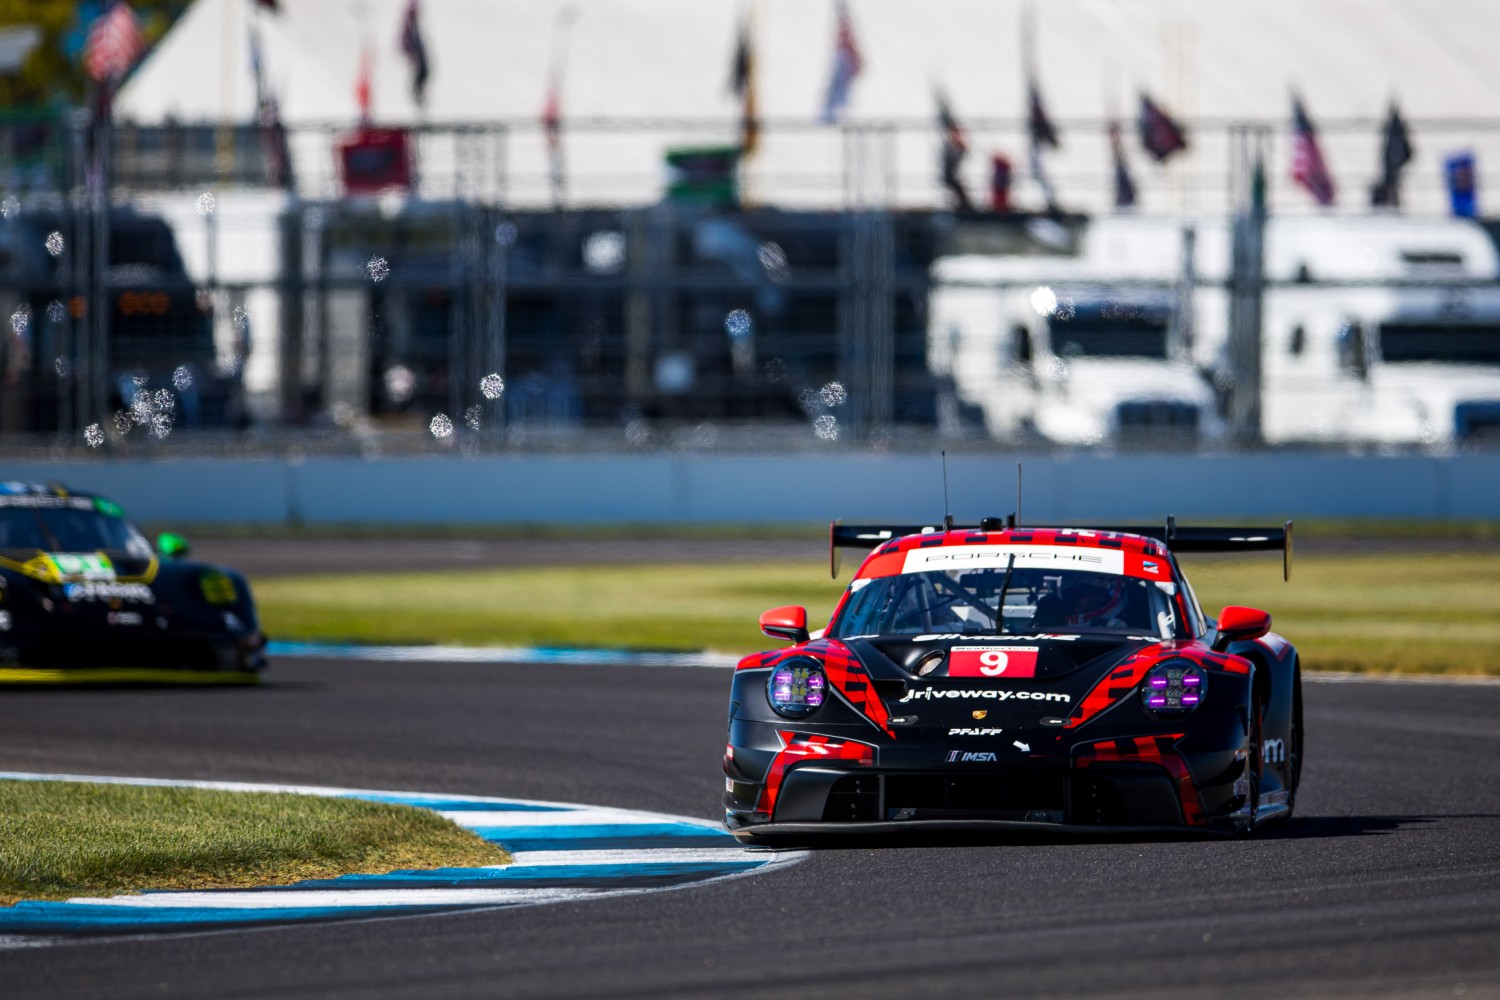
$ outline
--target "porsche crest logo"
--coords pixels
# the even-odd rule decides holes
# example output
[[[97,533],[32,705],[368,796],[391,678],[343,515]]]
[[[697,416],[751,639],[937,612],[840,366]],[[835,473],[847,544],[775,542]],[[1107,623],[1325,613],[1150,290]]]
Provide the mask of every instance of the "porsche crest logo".
[[[987,710],[975,710],[970,713],[975,720],[982,720],[988,715]]]

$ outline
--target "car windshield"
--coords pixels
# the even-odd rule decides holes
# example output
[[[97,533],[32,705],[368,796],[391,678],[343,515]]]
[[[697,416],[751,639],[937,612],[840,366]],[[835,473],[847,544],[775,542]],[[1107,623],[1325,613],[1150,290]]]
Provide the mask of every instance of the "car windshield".
[[[1380,326],[1380,350],[1385,362],[1430,362],[1475,365],[1500,365],[1500,327],[1451,323],[1388,323]]]
[[[836,637],[903,634],[988,634],[1044,631],[1052,633],[1110,633],[1174,638],[1178,625],[1171,595],[1174,585],[1115,574],[1068,569],[1013,569],[1008,580],[1005,568],[915,572],[852,581],[850,597],[830,634]]]
[[[1050,322],[1050,333],[1055,352],[1064,357],[1133,357],[1163,359],[1168,357],[1168,319],[1166,315],[1148,312],[1133,312],[1122,308],[1116,311],[1087,312],[1080,310],[1068,317],[1054,316]]]
[[[132,524],[124,519],[95,511],[61,507],[43,508],[15,506],[0,508],[0,548],[65,552],[89,552],[97,550],[123,551],[134,557],[148,559],[152,553],[149,543]]]

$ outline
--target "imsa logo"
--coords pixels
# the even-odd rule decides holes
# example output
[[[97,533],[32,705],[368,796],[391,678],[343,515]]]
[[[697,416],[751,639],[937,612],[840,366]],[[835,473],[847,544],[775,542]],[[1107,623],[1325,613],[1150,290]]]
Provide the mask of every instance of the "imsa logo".
[[[998,756],[992,752],[966,752],[954,750],[949,752],[946,759],[947,763],[962,762],[998,762]]]

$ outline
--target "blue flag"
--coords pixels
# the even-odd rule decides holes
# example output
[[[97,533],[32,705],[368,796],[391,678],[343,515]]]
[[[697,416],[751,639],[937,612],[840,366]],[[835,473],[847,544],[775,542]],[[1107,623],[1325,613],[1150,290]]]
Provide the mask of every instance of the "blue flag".
[[[1474,153],[1466,151],[1448,156],[1445,161],[1445,174],[1453,215],[1459,217],[1472,218],[1477,216],[1477,198],[1476,167]]]

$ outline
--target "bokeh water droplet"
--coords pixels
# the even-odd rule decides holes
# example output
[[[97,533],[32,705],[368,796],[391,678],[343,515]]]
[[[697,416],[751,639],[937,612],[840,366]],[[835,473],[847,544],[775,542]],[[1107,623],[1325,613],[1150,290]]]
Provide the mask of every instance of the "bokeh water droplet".
[[[584,240],[582,251],[583,261],[587,269],[596,273],[614,273],[620,270],[625,260],[626,243],[624,234],[613,229],[590,233]]]
[[[727,314],[724,325],[726,331],[731,338],[742,338],[747,336],[752,332],[753,324],[749,313],[743,309],[735,309]]]
[[[159,412],[153,415],[150,422],[150,429],[153,436],[159,439],[165,439],[173,430],[173,415],[169,412]]]
[[[71,365],[68,359],[63,356],[59,356],[54,359],[53,365],[56,375],[61,378],[66,378],[69,374],[71,370]]]
[[[498,373],[491,373],[484,376],[480,381],[480,390],[487,399],[495,399],[500,397],[504,391],[505,385],[503,378]]]
[[[392,402],[403,403],[411,399],[416,387],[416,379],[414,373],[404,365],[394,365],[385,372],[383,379],[387,396]]]
[[[125,410],[119,410],[114,413],[113,418],[116,429],[123,434],[129,433],[135,424],[131,411]]]
[[[1049,286],[1040,286],[1033,291],[1029,301],[1037,314],[1043,317],[1050,317],[1057,311],[1058,305],[1057,296]]]
[[[390,265],[386,258],[378,255],[370,256],[366,264],[366,270],[371,280],[378,283],[384,280],[390,274]]]
[[[203,192],[198,198],[196,202],[197,213],[201,216],[208,216],[213,214],[216,209],[216,200],[213,192]]]
[[[819,439],[829,441],[836,440],[839,435],[839,427],[837,418],[831,415],[823,415],[816,418],[813,422],[814,433]]]
[[[65,242],[62,234],[58,231],[53,231],[45,238],[45,247],[50,256],[57,257],[61,255],[65,246]]]
[[[841,405],[847,401],[847,391],[842,383],[835,381],[830,381],[819,390],[819,398],[824,406],[831,407]]]
[[[192,371],[185,365],[177,367],[174,371],[172,377],[173,386],[179,391],[184,391],[191,387],[193,383],[193,376]]]
[[[766,362],[764,369],[767,380],[773,383],[777,383],[783,380],[786,375],[786,364],[781,358],[773,358]]]
[[[779,244],[773,241],[769,241],[760,245],[758,249],[758,258],[767,277],[773,281],[778,282],[785,281],[790,275],[788,259],[784,250]]]
[[[515,243],[518,233],[517,228],[513,223],[504,222],[497,225],[494,232],[494,238],[497,245],[504,247],[510,247]]]
[[[30,326],[32,311],[28,304],[22,303],[11,314],[10,321],[13,332],[17,334],[24,334]]]
[[[84,439],[87,445],[91,448],[99,448],[104,442],[104,433],[100,424],[94,423],[87,426],[84,431]]]
[[[16,217],[20,210],[20,204],[18,199],[8,194],[0,203],[0,215],[7,219]]]
[[[483,418],[483,406],[476,404],[468,407],[465,411],[465,424],[472,430],[477,431],[481,430]]]
[[[66,308],[61,301],[53,300],[46,306],[46,313],[48,321],[52,323],[60,323],[64,321],[66,317]]]
[[[431,420],[429,424],[429,430],[435,438],[442,439],[451,436],[454,431],[453,421],[445,413],[438,413]]]

